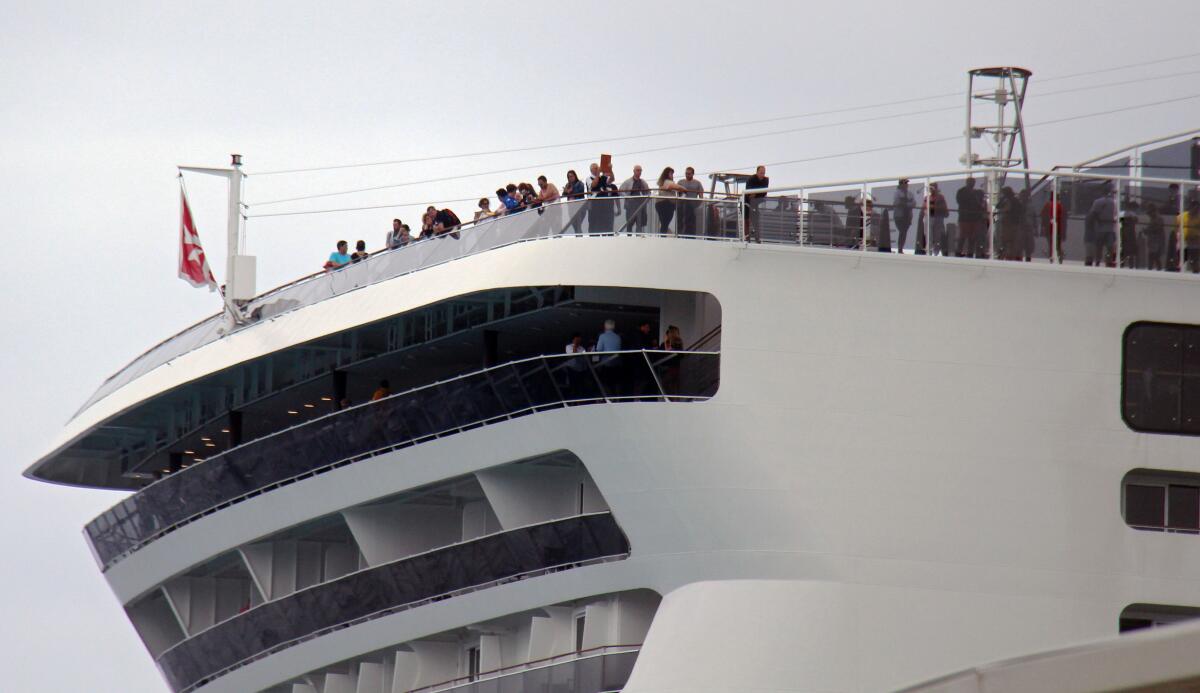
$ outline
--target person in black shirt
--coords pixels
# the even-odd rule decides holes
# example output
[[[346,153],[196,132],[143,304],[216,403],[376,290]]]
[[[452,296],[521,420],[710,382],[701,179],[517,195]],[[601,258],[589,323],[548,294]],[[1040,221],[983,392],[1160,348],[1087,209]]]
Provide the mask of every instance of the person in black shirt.
[[[761,225],[758,207],[766,193],[745,194],[746,205],[745,212],[749,225],[749,232],[746,239],[761,243]],[[761,165],[756,168],[755,174],[748,179],[745,185],[746,190],[769,188],[769,179],[766,175],[765,166]]]
[[[959,237],[956,255],[960,257],[986,257],[986,251],[980,250],[987,247],[986,229],[986,207],[983,191],[976,189],[974,178],[967,178],[964,187],[956,192],[956,202],[958,207]]]
[[[455,213],[449,208],[438,210],[433,217],[433,232],[435,236],[440,236],[446,234],[451,234],[458,239],[458,234],[454,231],[461,223]]]

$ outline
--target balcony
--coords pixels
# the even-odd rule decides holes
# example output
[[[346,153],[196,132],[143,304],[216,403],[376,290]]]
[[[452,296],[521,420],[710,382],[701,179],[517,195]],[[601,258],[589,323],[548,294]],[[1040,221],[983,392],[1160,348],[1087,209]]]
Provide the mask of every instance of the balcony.
[[[482,537],[345,575],[337,580],[319,584],[247,610],[181,642],[162,653],[157,662],[173,691],[188,692],[236,668],[299,643],[336,630],[479,589],[590,564],[628,557],[630,544],[610,513],[605,512],[542,523]]]
[[[412,690],[407,693],[524,693],[528,691],[560,691],[572,693],[601,693],[621,690],[627,683],[641,649],[641,645],[616,645],[595,648],[478,674]]]
[[[196,519],[275,488],[384,453],[542,411],[574,406],[646,402],[692,402],[710,399],[719,387],[719,353],[709,352],[626,351],[573,355],[539,356],[481,370],[332,413],[236,447],[162,479],[132,495],[89,523],[84,532],[103,570],[143,546]]]

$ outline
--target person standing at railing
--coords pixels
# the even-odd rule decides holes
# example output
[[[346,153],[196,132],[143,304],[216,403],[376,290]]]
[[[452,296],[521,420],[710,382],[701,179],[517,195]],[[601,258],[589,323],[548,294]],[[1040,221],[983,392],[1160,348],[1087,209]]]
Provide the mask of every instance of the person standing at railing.
[[[589,233],[612,233],[614,229],[615,209],[615,201],[610,199],[616,194],[616,188],[609,176],[599,168],[599,164],[593,163],[590,168],[591,172],[588,183],[588,189],[591,200],[587,203],[588,211]]]
[[[490,208],[490,201],[487,197],[479,199],[478,208],[474,215],[474,221],[478,222],[478,221],[496,216],[495,214]]]
[[[1120,245],[1120,266],[1128,268],[1138,268],[1140,264],[1139,260],[1140,254],[1138,244],[1139,237],[1137,232],[1139,212],[1140,207],[1137,202],[1126,198],[1119,223]]]
[[[496,214],[501,215],[514,213],[520,204],[511,196],[506,188],[500,188],[496,190],[496,195],[500,204]]]
[[[348,243],[344,240],[339,240],[336,245],[336,251],[331,253],[323,268],[328,271],[336,270],[351,264],[351,257],[348,253]]]
[[[627,179],[619,186],[619,190],[622,194],[633,198],[624,201],[624,211],[626,218],[626,228],[634,233],[644,233],[647,223],[646,204],[650,189],[648,184],[642,177],[643,169],[641,165],[634,165],[632,178]]]
[[[701,212],[702,203],[698,200],[703,197],[704,189],[703,183],[694,178],[695,172],[693,167],[689,166],[685,168],[685,178],[678,184],[684,191],[680,196],[690,200],[681,203],[680,213],[680,234],[687,236],[697,236],[697,219]]]
[[[1168,230],[1168,236],[1165,251],[1166,256],[1165,267],[1166,271],[1179,271],[1180,267],[1179,246],[1179,221],[1178,216],[1180,212],[1180,190],[1178,184],[1173,183],[1168,185],[1167,192],[1167,197],[1160,210],[1165,226]]]
[[[913,211],[916,205],[915,197],[909,188],[909,179],[903,178],[898,181],[898,186],[893,196],[892,215],[892,221],[897,231],[898,239],[897,253],[903,254],[909,229],[913,220]]]
[[[1111,267],[1116,266],[1115,249],[1117,210],[1115,195],[1110,182],[1106,181],[1101,195],[1092,204],[1085,218],[1085,244],[1088,248],[1085,262],[1087,266],[1105,264]]]
[[[1020,260],[1022,256],[1020,233],[1023,211],[1020,202],[1011,186],[1003,186],[996,208],[1000,233],[999,244],[999,257],[1005,260]]]
[[[585,380],[587,368],[586,357],[587,350],[583,343],[582,335],[577,332],[572,335],[571,340],[566,346],[565,354],[577,356],[568,359],[564,371],[567,378],[567,390],[573,398],[582,392],[581,383]]]
[[[422,228],[420,238],[422,241],[432,237],[434,234],[433,230],[434,218],[436,216],[437,210],[435,206],[429,206],[422,218]]]
[[[1147,221],[1141,230],[1142,242],[1146,250],[1147,269],[1161,271],[1164,267],[1165,226],[1157,205],[1153,202],[1148,202],[1146,206]]]
[[[761,242],[761,218],[759,207],[766,196],[765,192],[755,194],[745,194],[745,217],[744,222],[748,227],[746,241]],[[748,179],[745,185],[745,191],[769,188],[769,178],[766,174],[766,169],[765,165],[758,165],[753,176]]]
[[[956,202],[959,214],[959,237],[955,255],[959,257],[980,257],[984,256],[978,251],[982,244],[985,248],[987,243],[981,243],[983,231],[986,227],[985,220],[986,205],[984,199],[983,191],[977,189],[974,177],[968,177],[963,187],[956,192]]]
[[[1183,236],[1185,249],[1184,259],[1187,270],[1193,273],[1200,273],[1200,196],[1195,192],[1188,197],[1187,207],[1180,217],[1179,227]]]
[[[664,394],[678,394],[680,382],[681,364],[682,355],[673,355],[660,359],[659,364],[661,371],[661,378]],[[669,325],[659,348],[661,351],[684,352],[684,347],[680,329],[674,325]]]
[[[369,254],[366,250],[366,246],[365,241],[359,239],[356,243],[356,250],[351,255],[351,263],[357,263],[369,258]]]
[[[539,190],[537,197],[537,201],[539,205],[547,205],[557,201],[560,197],[560,193],[557,187],[552,183],[550,183],[545,175],[540,175],[537,179]]]
[[[406,228],[402,223],[400,219],[393,219],[393,226],[386,239],[385,246],[387,249],[392,250],[408,244],[411,239],[407,237]]]
[[[433,232],[435,236],[451,235],[455,238],[460,237],[456,230],[461,225],[461,221],[453,211],[448,208],[445,208],[437,211],[434,217]]]
[[[945,255],[948,248],[946,233],[946,219],[949,213],[946,200],[937,183],[931,183],[926,198],[924,211],[928,218],[927,224],[929,232],[928,251],[930,255]]]
[[[567,171],[565,185],[561,193],[566,201],[584,200],[586,188],[573,169]],[[576,204],[567,206],[570,217],[569,223],[575,234],[582,234],[582,222],[585,212],[581,202]],[[571,207],[580,207],[572,211]]]
[[[1066,236],[1067,229],[1065,212],[1061,200],[1051,192],[1047,197],[1040,214],[1043,233],[1047,241],[1048,256],[1052,261],[1056,253],[1060,264],[1063,262],[1063,243]]]
[[[606,357],[596,357],[597,373],[606,389],[612,394],[620,394],[622,387],[620,354]],[[616,323],[612,318],[604,321],[604,331],[597,337],[595,351],[599,353],[608,352],[618,352],[622,350],[622,337],[615,331]]]
[[[685,192],[685,189],[674,181],[674,169],[670,167],[665,167],[657,181],[658,195],[661,199],[656,201],[655,208],[659,221],[659,233],[670,234],[670,224],[676,213],[676,203],[675,199],[680,192]]]
[[[1033,203],[1030,190],[1027,186],[1018,193],[1018,199],[1021,208],[1020,231],[1020,236],[1022,256],[1025,262],[1031,262],[1035,245],[1035,231],[1038,227],[1038,215]]]

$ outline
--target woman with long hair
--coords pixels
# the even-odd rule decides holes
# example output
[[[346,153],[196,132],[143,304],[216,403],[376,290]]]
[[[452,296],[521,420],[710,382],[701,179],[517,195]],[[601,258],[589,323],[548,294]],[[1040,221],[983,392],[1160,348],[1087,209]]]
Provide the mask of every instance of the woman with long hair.
[[[573,169],[567,171],[565,184],[562,191],[562,197],[568,201],[581,200],[585,197],[585,187],[583,183]],[[576,203],[566,208],[571,209],[569,224],[576,234],[582,234],[582,221],[585,211],[582,203]]]
[[[683,187],[674,182],[674,168],[667,166],[662,172],[657,181],[658,197],[663,198],[655,202],[655,209],[660,222],[659,233],[670,233],[670,224],[675,214],[677,204],[675,200],[679,193],[686,191]]]

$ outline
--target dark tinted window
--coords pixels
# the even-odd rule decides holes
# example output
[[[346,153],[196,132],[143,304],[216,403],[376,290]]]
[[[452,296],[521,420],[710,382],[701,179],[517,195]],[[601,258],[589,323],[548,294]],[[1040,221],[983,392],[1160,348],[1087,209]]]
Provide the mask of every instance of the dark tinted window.
[[[1119,617],[1119,632],[1124,632],[1157,627],[1200,618],[1200,608],[1189,606],[1141,603],[1128,605],[1121,613]]]
[[[1200,435],[1200,326],[1158,323],[1135,323],[1126,330],[1124,341],[1122,385],[1122,415],[1128,425],[1138,431]]]
[[[1164,526],[1165,496],[1165,488],[1161,486],[1154,486],[1134,484],[1126,484],[1125,489],[1125,521],[1130,525],[1142,527],[1160,527]]]
[[[1168,526],[1177,529],[1200,529],[1200,487],[1194,486],[1170,485],[1168,491]]]

